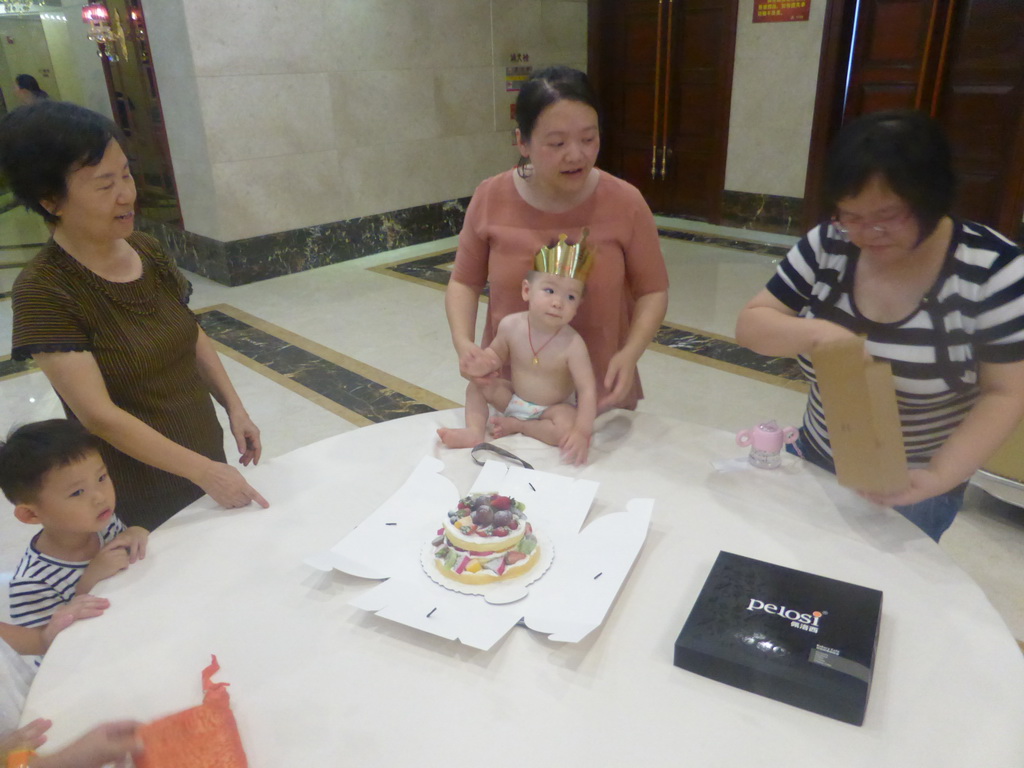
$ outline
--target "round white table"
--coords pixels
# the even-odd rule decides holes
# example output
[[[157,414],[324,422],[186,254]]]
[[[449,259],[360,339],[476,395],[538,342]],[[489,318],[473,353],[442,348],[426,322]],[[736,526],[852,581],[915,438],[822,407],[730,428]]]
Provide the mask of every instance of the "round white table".
[[[393,493],[423,455],[437,455],[460,492],[468,488],[478,471],[467,452],[439,449],[433,430],[460,422],[461,410],[415,416],[349,432],[267,462],[247,474],[273,506],[225,512],[204,498],[152,534],[148,558],[95,589],[113,602],[105,617],[76,624],[59,636],[39,671],[23,718],[52,717],[51,745],[59,746],[100,721],[127,717],[148,720],[200,703],[200,671],[217,654],[251,766],[516,766],[717,766],[764,765],[1021,767],[1024,755],[1024,659],[1004,623],[977,586],[931,541],[895,512],[865,503],[825,474],[793,458],[776,471],[715,472],[709,461],[743,455],[730,434],[640,413],[613,412],[600,418],[588,467],[561,466],[556,450],[517,435],[499,442],[540,469],[600,481],[589,519],[618,510],[635,496],[656,499],[647,541],[603,625],[578,644],[562,644],[518,626],[487,653],[417,631],[352,607],[348,600],[374,584],[339,573],[314,572],[302,558],[331,546]],[[672,647],[713,562],[721,549],[882,590],[884,602],[874,681],[863,727],[851,726],[674,668]],[[330,505],[312,505],[302,500],[325,487],[332,489]]]

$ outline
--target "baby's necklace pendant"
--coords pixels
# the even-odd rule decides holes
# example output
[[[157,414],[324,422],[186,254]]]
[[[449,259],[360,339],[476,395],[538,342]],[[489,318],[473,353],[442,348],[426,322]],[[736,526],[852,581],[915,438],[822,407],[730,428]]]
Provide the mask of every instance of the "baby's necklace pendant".
[[[535,348],[532,341],[532,331],[528,321],[527,325],[529,345],[533,354],[532,361],[534,365],[539,365],[539,355],[541,351],[556,338],[562,329],[561,325],[550,338],[541,345],[540,348]]]

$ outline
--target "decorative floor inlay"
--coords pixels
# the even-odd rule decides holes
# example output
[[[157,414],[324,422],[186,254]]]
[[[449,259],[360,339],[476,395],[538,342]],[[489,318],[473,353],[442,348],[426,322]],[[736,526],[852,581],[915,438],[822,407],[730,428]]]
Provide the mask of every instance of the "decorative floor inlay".
[[[455,408],[461,405],[251,315],[227,304],[196,310],[199,322],[220,352],[353,423],[362,426],[418,413]],[[0,358],[0,380],[39,370],[33,360],[14,361],[7,355]]]
[[[36,249],[41,248],[47,244],[44,242],[37,242],[39,243],[7,244],[0,244],[0,250]]]
[[[770,357],[759,355],[727,338],[695,329],[663,322],[650,345],[651,349],[695,362],[802,392],[808,392],[808,384],[795,359],[782,357]]]
[[[15,361],[8,356],[0,357],[0,380],[27,373],[38,370],[33,360]]]
[[[685,241],[750,252],[759,253],[782,259],[789,251],[791,247],[755,241],[733,238],[670,228],[659,227],[658,232],[660,237]]]
[[[454,408],[460,405],[316,343],[227,305],[218,305],[196,311],[200,324],[223,353],[358,425],[364,425],[429,411]]]
[[[400,278],[441,290],[445,289],[450,278],[456,251],[452,249],[446,249],[441,251],[379,266],[370,268],[374,272]]]
[[[790,389],[806,392],[808,387],[795,359],[763,356],[737,344],[734,340],[699,330],[663,322],[649,348],[653,350]],[[447,286],[455,256],[455,249],[446,250],[372,268],[372,271],[397,277],[441,290]],[[659,234],[664,237],[682,239],[730,248],[758,252],[774,256],[784,256],[787,249],[781,246],[732,239],[679,230],[659,228]]]

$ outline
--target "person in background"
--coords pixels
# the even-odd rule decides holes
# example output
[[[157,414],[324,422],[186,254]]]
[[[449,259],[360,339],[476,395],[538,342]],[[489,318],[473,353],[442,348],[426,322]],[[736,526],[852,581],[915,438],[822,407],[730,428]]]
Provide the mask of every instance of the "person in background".
[[[812,230],[791,250],[767,285],[740,313],[735,334],[738,342],[763,355],[797,357],[810,383],[810,393],[797,447],[805,459],[834,472],[828,428],[809,354],[820,344],[865,335],[867,353],[892,365],[906,453],[911,468],[908,487],[891,495],[868,497],[878,503],[894,507],[937,542],[961,508],[967,480],[1003,443],[1024,414],[1024,258],[1020,247],[986,226],[951,216],[956,184],[948,144],[938,125],[923,113],[908,110],[872,113],[854,120],[842,129],[831,149],[825,172],[825,203],[835,216]]]
[[[21,105],[29,105],[49,98],[49,94],[40,88],[38,81],[35,77],[27,74],[18,74],[15,79],[15,87],[14,92],[16,98]]]
[[[445,300],[447,317],[463,377],[471,377],[466,365],[492,341],[503,317],[528,309],[520,285],[538,251],[557,241],[561,233],[578,243],[584,228],[589,229],[588,242],[595,252],[595,265],[587,280],[587,296],[572,324],[588,348],[597,382],[599,412],[615,407],[634,408],[642,395],[636,364],[659,327],[667,307],[668,277],[653,216],[637,188],[594,167],[600,146],[599,112],[585,73],[566,67],[554,67],[535,72],[522,88],[516,102],[518,166],[480,183],[468,207]],[[486,418],[468,416],[463,438],[448,447],[471,447],[485,438]],[[479,296],[489,286],[487,317],[480,346],[475,341]]]
[[[134,231],[135,184],[117,129],[109,119],[70,103],[46,100],[11,111],[0,123],[0,168],[18,201],[41,215],[53,228],[52,240],[23,268],[12,289],[13,321],[12,359],[33,358],[58,393],[66,413],[104,441],[100,451],[119,495],[118,513],[126,525],[152,529],[206,493],[225,507],[240,507],[255,501],[266,508],[268,502],[225,460],[223,437],[211,396],[226,410],[242,465],[258,462],[262,451],[260,433],[243,406],[213,346],[187,305],[191,286],[153,237]]]

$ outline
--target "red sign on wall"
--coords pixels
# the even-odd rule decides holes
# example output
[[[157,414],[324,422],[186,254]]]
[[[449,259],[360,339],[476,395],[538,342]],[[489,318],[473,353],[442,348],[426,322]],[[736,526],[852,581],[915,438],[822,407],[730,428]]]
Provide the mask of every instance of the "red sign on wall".
[[[774,22],[807,21],[809,17],[810,0],[754,0],[753,22]]]

